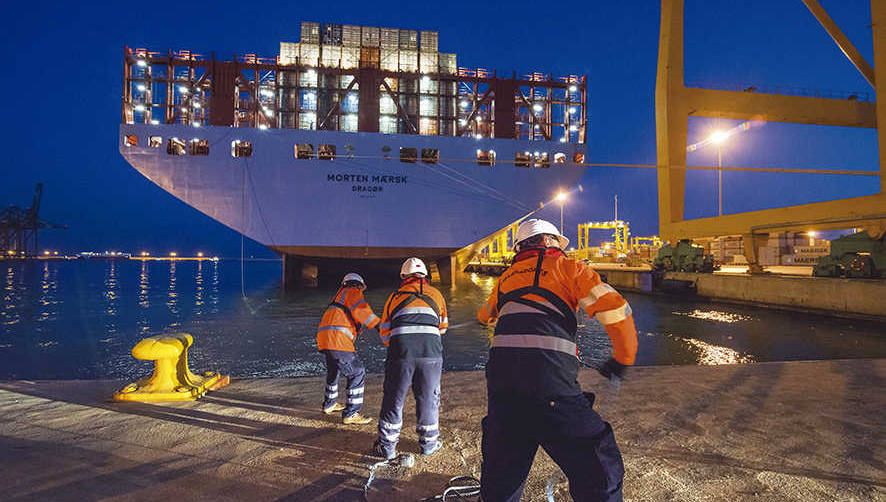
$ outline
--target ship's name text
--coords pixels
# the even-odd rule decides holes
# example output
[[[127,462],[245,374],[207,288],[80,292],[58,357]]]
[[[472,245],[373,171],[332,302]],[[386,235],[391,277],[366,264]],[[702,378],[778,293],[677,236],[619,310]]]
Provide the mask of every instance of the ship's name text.
[[[327,174],[327,181],[337,182],[360,183],[386,183],[390,184],[394,183],[398,184],[407,182],[407,176],[368,175],[362,174]]]

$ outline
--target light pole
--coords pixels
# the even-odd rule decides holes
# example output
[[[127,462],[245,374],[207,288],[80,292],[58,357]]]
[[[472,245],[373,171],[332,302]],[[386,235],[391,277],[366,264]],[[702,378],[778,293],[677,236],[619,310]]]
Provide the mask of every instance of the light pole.
[[[565,202],[567,198],[567,192],[559,192],[556,196],[556,200],[560,203],[560,234],[563,235],[564,215],[564,210]]]
[[[731,134],[728,132],[718,130],[711,134],[710,139],[711,142],[717,145],[718,161],[718,216],[723,216],[722,201],[722,145]]]

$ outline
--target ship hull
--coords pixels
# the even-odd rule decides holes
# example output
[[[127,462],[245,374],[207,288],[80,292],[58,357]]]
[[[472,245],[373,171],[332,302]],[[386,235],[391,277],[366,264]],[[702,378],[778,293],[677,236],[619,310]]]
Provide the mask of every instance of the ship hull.
[[[411,255],[441,258],[477,242],[535,210],[559,190],[572,188],[586,171],[580,166],[553,163],[549,168],[515,167],[514,154],[519,151],[562,153],[571,161],[576,153],[584,154],[585,145],[551,142],[295,130],[136,124],[123,124],[120,130],[120,153],[139,172],[165,190],[210,217],[281,254],[304,257],[391,260]],[[209,155],[172,155],[166,151],[169,138],[208,140]],[[296,159],[296,144],[337,146],[335,160]],[[414,162],[400,162],[400,148],[437,149],[439,163]],[[494,150],[498,161],[495,166],[480,166],[476,160],[477,150]],[[232,156],[233,141],[250,141],[253,153],[248,157]],[[149,145],[151,136],[160,146]]]

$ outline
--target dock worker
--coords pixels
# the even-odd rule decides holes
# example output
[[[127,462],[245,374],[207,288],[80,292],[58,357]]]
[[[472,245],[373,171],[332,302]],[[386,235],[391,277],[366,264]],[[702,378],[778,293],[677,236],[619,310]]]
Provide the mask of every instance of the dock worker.
[[[318,350],[324,353],[327,371],[325,397],[321,408],[326,415],[342,411],[342,423],[359,425],[371,423],[372,419],[359,414],[363,404],[365,370],[357,357],[354,342],[364,328],[373,329],[381,322],[363,296],[366,286],[362,277],[355,273],[348,273],[343,279],[340,287],[322,317],[318,328],[317,339]],[[346,405],[337,403],[339,377],[346,378]]]
[[[379,330],[382,341],[388,348],[386,361],[381,412],[378,427],[378,437],[373,448],[375,454],[390,459],[397,457],[396,449],[403,423],[402,410],[410,385],[415,398],[417,421],[416,429],[422,454],[431,455],[442,447],[438,419],[443,350],[441,336],[447,331],[448,323],[446,303],[441,293],[429,283],[426,265],[421,259],[413,257],[403,263],[400,274],[401,284],[397,291],[391,294],[385,305]]]
[[[575,501],[622,501],[623,462],[611,427],[592,408],[593,394],[584,394],[577,381],[579,365],[576,338],[578,306],[603,325],[612,343],[613,355],[599,371],[608,378],[622,378],[626,367],[634,363],[637,346],[636,330],[630,307],[623,297],[584,262],[566,257],[563,252],[569,241],[548,221],[529,218],[517,228],[514,262],[500,277],[486,304],[478,311],[478,320],[485,324],[496,323],[486,370],[489,412],[482,422],[482,441],[481,494],[484,502],[519,501],[539,444],[559,466],[568,478],[570,493]]]

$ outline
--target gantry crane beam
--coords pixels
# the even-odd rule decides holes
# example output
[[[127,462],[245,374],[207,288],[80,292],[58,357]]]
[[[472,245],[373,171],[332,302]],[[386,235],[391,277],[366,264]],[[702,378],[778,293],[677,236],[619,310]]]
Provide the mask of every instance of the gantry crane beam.
[[[886,124],[886,85],[876,87],[876,102],[760,93],[689,88],[684,85],[684,0],[662,0],[659,54],[655,96],[656,112],[660,233],[664,239],[673,242],[683,238],[712,237],[722,235],[743,235],[757,244],[770,232],[798,229],[817,229],[863,227],[879,234],[886,230],[886,127],[879,128],[877,124]],[[687,130],[689,116],[761,120],[793,123],[878,128],[880,184],[880,194],[853,198],[735,214],[718,217],[684,220]],[[838,45],[870,82],[886,82],[886,1],[871,0],[874,59],[873,78],[869,77],[855,49],[836,27],[817,2],[804,0]],[[750,245],[746,248],[750,264],[756,264],[756,245]]]
[[[875,103],[864,101],[815,97],[798,96],[747,91],[730,91],[695,88],[684,88],[679,98],[687,104],[688,116],[748,120],[758,120],[772,122],[801,123],[805,124],[873,128],[877,127]]]
[[[876,87],[874,71],[869,64],[827,13],[817,0],[802,0],[806,6],[828,33],[847,58],[851,61],[872,87]]]

